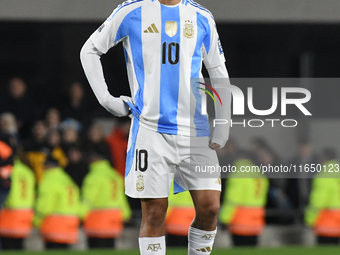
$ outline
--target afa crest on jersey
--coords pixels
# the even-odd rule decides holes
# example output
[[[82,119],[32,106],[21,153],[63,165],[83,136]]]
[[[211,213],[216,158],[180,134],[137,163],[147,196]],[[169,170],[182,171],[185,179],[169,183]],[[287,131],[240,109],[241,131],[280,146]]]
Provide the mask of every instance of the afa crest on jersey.
[[[185,37],[190,39],[194,37],[195,32],[193,22],[189,20],[186,20],[184,25],[183,34]]]

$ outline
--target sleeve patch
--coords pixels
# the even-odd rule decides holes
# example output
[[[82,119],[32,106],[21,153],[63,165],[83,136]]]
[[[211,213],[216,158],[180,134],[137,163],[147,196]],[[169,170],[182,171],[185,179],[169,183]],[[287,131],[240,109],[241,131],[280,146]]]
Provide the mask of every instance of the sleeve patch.
[[[99,37],[100,36],[102,31],[103,31],[105,27],[105,23],[104,23],[97,29],[97,33]]]
[[[218,39],[218,44],[220,55],[222,55],[224,53],[223,48],[219,37]]]

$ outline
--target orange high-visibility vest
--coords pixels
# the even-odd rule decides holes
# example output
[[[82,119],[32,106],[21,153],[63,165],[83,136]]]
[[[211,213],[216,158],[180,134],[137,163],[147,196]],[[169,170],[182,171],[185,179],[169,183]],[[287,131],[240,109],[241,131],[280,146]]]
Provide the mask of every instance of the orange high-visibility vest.
[[[249,236],[252,235],[260,235],[262,231],[265,224],[264,218],[265,216],[265,211],[263,207],[244,207],[238,206],[240,207],[237,207],[233,217],[229,226],[229,230],[232,234]]]
[[[77,216],[65,215],[51,215],[44,218],[40,231],[44,240],[49,242],[62,243],[72,244],[78,242],[78,233],[79,219]]]
[[[119,209],[100,209],[98,210],[92,210],[86,217],[84,221],[84,230],[88,237],[103,238],[118,238],[121,233],[123,229],[123,220],[122,211]]]
[[[33,210],[29,209],[9,209],[5,208],[0,211],[0,234],[2,237],[17,238],[23,238],[27,237],[30,233],[32,228],[32,222],[34,215],[34,214]]]
[[[6,160],[12,155],[13,151],[10,146],[5,143],[1,141],[0,142],[0,156],[2,160]]]
[[[332,237],[340,237],[340,209],[325,209],[320,212],[318,217],[314,226],[314,230],[315,234],[319,236]]]
[[[192,207],[174,207],[169,210],[165,223],[165,225],[166,233],[174,235],[188,236],[188,230],[195,216],[195,209]]]
[[[13,151],[10,146],[5,143],[1,141],[0,142],[0,160],[4,160],[4,161],[8,159],[13,153]],[[0,167],[0,177],[3,179],[8,179],[10,176],[11,175],[13,166],[11,165],[6,165],[8,166],[4,166]]]

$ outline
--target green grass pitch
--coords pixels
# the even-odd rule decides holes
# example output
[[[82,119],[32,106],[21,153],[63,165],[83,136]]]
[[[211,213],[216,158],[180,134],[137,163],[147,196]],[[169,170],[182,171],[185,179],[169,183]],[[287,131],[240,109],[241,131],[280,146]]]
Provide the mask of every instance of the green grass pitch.
[[[283,248],[239,248],[219,249],[215,249],[210,255],[292,255],[336,255],[340,254],[340,247],[309,247],[311,248],[303,247],[287,247]],[[139,255],[138,250],[94,250],[92,251],[56,251],[34,252],[1,252],[2,255]],[[187,255],[187,249],[167,249],[167,255]]]

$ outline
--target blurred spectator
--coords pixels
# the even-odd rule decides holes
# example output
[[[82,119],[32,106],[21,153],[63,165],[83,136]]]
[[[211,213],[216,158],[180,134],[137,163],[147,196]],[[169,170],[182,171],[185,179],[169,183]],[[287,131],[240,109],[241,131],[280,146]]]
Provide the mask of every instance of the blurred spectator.
[[[222,149],[216,150],[217,155],[221,166],[225,166],[232,165],[235,160],[236,160],[238,151],[237,145],[236,141],[232,138],[230,138],[226,144]]]
[[[226,166],[224,167],[232,166],[234,161],[237,159],[238,153],[238,147],[236,141],[232,138],[230,138],[226,144],[224,148],[216,150],[217,156],[218,156],[219,164],[221,167]],[[221,182],[221,194],[220,201],[222,204],[225,191],[225,182]],[[228,174],[228,172],[223,172],[222,171],[221,176],[222,179],[227,178]]]
[[[51,130],[52,129],[59,129],[59,127],[61,120],[60,113],[58,109],[54,108],[50,108],[47,112],[45,119],[47,127],[47,129]]]
[[[113,165],[116,170],[123,176],[125,176],[125,169],[127,149],[129,130],[131,121],[129,117],[121,117],[123,118],[118,118],[118,124],[114,128],[110,134],[106,139],[106,141],[110,147],[111,157],[113,161]]]
[[[12,148],[17,148],[20,142],[20,138],[18,132],[16,120],[14,115],[10,113],[4,113],[0,115],[0,136],[5,137],[6,137],[9,139],[9,143]]]
[[[60,133],[55,129],[53,129],[49,131],[47,135],[47,143],[49,147],[50,151],[49,153],[51,153],[52,157],[53,157],[58,160],[60,166],[64,168],[67,166],[68,162],[67,158],[63,150],[60,145],[61,143]]]
[[[69,126],[62,130],[62,139],[61,146],[63,150],[67,155],[69,150],[69,149],[73,147],[77,147],[81,145],[81,144],[78,132],[76,128],[72,126]]]
[[[0,113],[6,112],[10,112],[14,114],[17,120],[19,129],[20,137],[24,139],[30,135],[30,130],[32,125],[37,118],[38,114],[36,107],[31,97],[27,92],[27,88],[25,82],[20,78],[16,77],[11,79],[9,83],[9,90],[8,96],[3,98],[3,102],[0,106],[3,109],[0,109]]]
[[[261,164],[265,166],[279,166],[281,165],[281,161],[273,150],[273,149],[268,146],[264,147],[262,147],[257,150],[257,161]]]
[[[75,83],[72,83],[69,90],[68,101],[63,104],[62,113],[63,119],[67,119],[69,118],[74,119],[80,122],[80,123],[85,126],[82,128],[86,129],[89,125],[91,122],[91,118],[89,118],[89,109],[84,96],[84,90],[82,84],[78,82],[73,82]]]
[[[38,192],[36,206],[36,213],[34,219],[34,225],[40,229],[40,232],[45,243],[45,249],[64,249],[68,248],[70,244],[74,244],[78,241],[79,213],[79,209],[80,205],[79,200],[79,189],[77,186],[59,165],[57,160],[50,156],[46,160],[44,164],[45,173],[38,187]]]
[[[100,126],[96,124],[93,124],[88,130],[87,137],[87,141],[86,146],[87,150],[91,151],[92,150],[100,151],[101,153],[105,158],[105,159],[109,160],[110,164],[112,164],[111,154],[110,153],[110,149],[108,145],[105,141],[105,139],[104,135]]]
[[[84,219],[84,223],[83,227],[88,238],[88,248],[111,248],[115,246],[115,240],[121,233],[123,229],[123,221],[129,220],[131,216],[131,210],[128,203],[127,198],[124,192],[124,183],[123,178],[116,170],[112,168],[106,157],[101,150],[95,149],[89,150],[90,172],[86,175],[82,189],[82,194],[84,209],[83,213]]]
[[[29,140],[24,141],[23,146],[24,153],[29,165],[34,172],[35,173],[37,182],[41,180],[43,175],[44,169],[43,165],[47,154],[49,153],[50,149],[47,143],[46,139],[47,133],[47,129],[46,124],[42,121],[37,121],[34,125],[32,131],[32,136]]]
[[[278,166],[282,163],[279,157],[275,152],[273,149],[264,138],[257,137],[253,139],[252,139],[250,147],[251,159],[254,163],[260,165],[260,164],[267,165],[273,165]]]
[[[267,148],[269,148],[269,146],[266,141],[266,140],[260,137],[256,137],[251,140],[250,148],[251,158],[251,159],[256,165],[260,165],[259,161],[259,157],[258,152],[259,154],[260,149]]]
[[[85,162],[85,157],[84,152],[79,148],[81,147],[74,146],[69,148],[67,154],[68,162],[69,162],[65,170],[70,176],[73,180],[78,186],[79,187],[81,187],[84,179],[89,170],[88,169],[88,165],[86,161]]]
[[[286,179],[282,178],[282,176],[279,176],[279,173],[272,172],[267,174],[270,184],[268,195],[268,200],[266,208],[268,209],[267,212],[272,211],[273,213],[268,213],[266,216],[266,221],[269,223],[277,223],[281,224],[289,222],[293,220],[292,215],[282,214],[278,214],[278,212],[292,209],[291,208],[291,204],[284,190],[286,182]],[[266,143],[257,148],[257,161],[260,166],[265,166],[270,167],[281,166],[281,162],[279,158],[272,148]]]
[[[23,242],[26,237],[28,237],[32,229],[32,222],[34,214],[33,210],[35,193],[35,179],[34,174],[30,168],[25,165],[19,160],[17,159],[14,163],[13,171],[11,177],[11,188],[5,204],[5,207],[0,210],[0,233],[2,248],[5,250],[23,250]]]
[[[300,210],[300,215],[298,219],[298,223],[302,223],[303,215],[303,211],[308,203],[308,198],[310,193],[311,187],[311,181],[310,174],[301,172],[299,177],[301,178],[288,179],[287,188],[287,193],[291,201],[294,208]],[[289,165],[291,164],[295,166],[303,166],[307,165],[309,168],[313,164],[319,164],[319,159],[318,155],[314,152],[309,140],[306,138],[301,138],[298,142],[298,154],[294,158],[289,161]]]
[[[254,164],[245,153],[240,152],[238,158],[234,161],[233,166],[235,166],[236,171],[229,174],[226,183],[226,190],[220,213],[219,219],[222,223],[227,225],[232,236],[234,246],[253,246],[257,245],[259,235],[261,234],[265,224],[265,207],[267,200],[267,195],[269,184],[267,177],[261,173],[257,172],[241,172],[247,169],[256,169]]]
[[[195,216],[195,210],[191,196],[189,191],[182,192],[174,195],[174,182],[172,184],[169,195],[168,201],[169,205],[165,222],[165,229],[167,236],[167,245],[171,247],[177,247],[181,246],[186,247],[188,244],[188,234],[189,228]]]
[[[322,167],[315,176],[312,182],[312,189],[308,206],[305,212],[305,221],[308,226],[313,227],[315,235],[317,236],[317,243],[321,245],[339,245],[340,237],[340,201],[339,197],[340,191],[340,177],[339,166],[340,162],[336,160],[336,153],[332,148],[323,149],[322,156]]]

